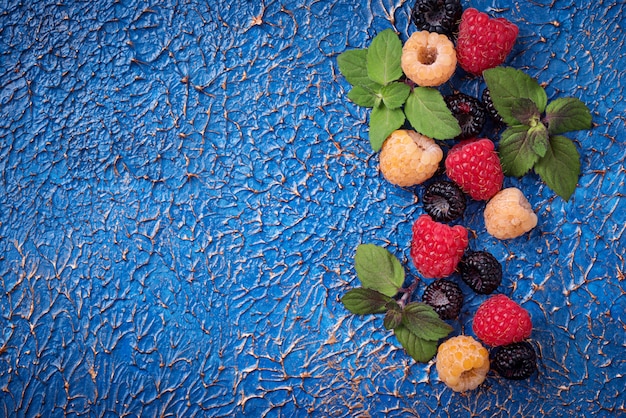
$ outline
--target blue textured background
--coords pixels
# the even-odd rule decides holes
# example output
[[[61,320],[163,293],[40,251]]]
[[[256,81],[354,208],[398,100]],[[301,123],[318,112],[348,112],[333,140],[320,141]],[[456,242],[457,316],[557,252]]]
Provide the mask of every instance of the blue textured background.
[[[154,1],[0,1],[0,416],[383,416],[612,416],[626,413],[626,387],[625,174],[625,7],[622,1],[596,1],[581,7],[570,1],[471,1],[472,6],[512,20],[521,28],[517,45],[507,62],[546,83],[549,98],[576,96],[591,107],[595,128],[569,135],[581,149],[582,176],[576,194],[566,204],[533,176],[505,181],[524,190],[539,215],[539,227],[521,238],[502,243],[487,236],[482,220],[482,204],[471,204],[464,222],[472,231],[471,248],[491,250],[503,263],[506,277],[499,291],[509,294],[531,312],[535,327],[532,338],[541,355],[538,374],[525,382],[508,382],[492,373],[478,391],[457,395],[439,382],[433,364],[416,364],[400,348],[379,317],[349,316],[338,299],[357,282],[351,260],[361,241],[387,246],[414,273],[408,259],[411,224],[422,211],[418,198],[421,189],[402,189],[387,184],[377,172],[378,161],[367,143],[367,112],[346,100],[348,85],[338,72],[335,57],[346,49],[364,47],[384,28],[396,28],[404,41],[414,30],[407,17],[413,2],[400,0],[182,1]],[[457,332],[471,333],[471,316],[484,297],[469,293],[460,320],[452,322]],[[459,72],[444,89],[479,95],[483,85]]]

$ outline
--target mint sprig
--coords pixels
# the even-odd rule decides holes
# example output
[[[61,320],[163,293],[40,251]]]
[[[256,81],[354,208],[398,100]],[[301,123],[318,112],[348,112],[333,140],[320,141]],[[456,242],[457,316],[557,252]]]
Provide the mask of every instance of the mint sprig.
[[[592,125],[592,116],[586,105],[576,98],[559,98],[548,103],[547,95],[544,88],[534,79],[520,70],[508,67],[496,67],[483,72],[484,79],[489,89],[494,106],[508,127],[502,134],[499,147],[500,160],[505,174],[520,177],[534,170],[553,191],[567,201],[574,193],[580,174],[580,156],[575,144],[561,133],[589,129]]]
[[[369,137],[370,145],[374,151],[379,151],[387,137],[394,131],[402,127],[407,119],[415,130],[429,137],[442,140],[454,138],[461,133],[460,126],[446,105],[440,92],[434,88],[414,87],[404,82],[404,76],[401,66],[402,42],[396,33],[389,28],[378,34],[372,41],[369,48],[349,50],[339,55],[337,59],[340,72],[352,86],[348,94],[349,99],[360,106],[372,109],[370,116]]]
[[[362,244],[357,247],[355,258],[355,269],[362,286],[349,290],[341,299],[344,306],[352,313],[361,315],[368,314],[384,314],[383,325],[387,330],[393,330],[398,341],[410,356],[419,362],[427,362],[435,355],[439,340],[445,337],[452,331],[452,327],[440,318],[430,305],[419,302],[409,302],[412,294],[417,286],[417,280],[406,288],[402,287],[405,280],[405,272],[399,260],[385,248],[371,244]]]

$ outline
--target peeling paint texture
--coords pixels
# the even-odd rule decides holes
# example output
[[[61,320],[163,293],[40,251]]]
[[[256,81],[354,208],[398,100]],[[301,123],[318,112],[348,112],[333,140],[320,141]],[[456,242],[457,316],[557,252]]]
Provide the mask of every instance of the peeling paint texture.
[[[393,27],[404,40],[416,29],[407,21],[412,3],[404,0],[184,1],[4,1],[0,11],[0,416],[33,417],[421,416],[616,416],[626,414],[625,169],[625,4],[621,1],[471,1],[471,6],[514,21],[520,28],[520,36],[507,64],[524,70],[545,85],[549,98],[578,96],[593,111],[594,129],[567,134],[581,151],[582,174],[577,191],[568,203],[557,197],[534,175],[504,181],[523,190],[540,217],[538,227],[519,239],[501,242],[488,236],[482,220],[483,203],[471,203],[463,222],[471,231],[471,248],[491,250],[504,265],[503,291],[530,311],[535,327],[531,338],[540,353],[539,373],[527,381],[509,382],[490,372],[485,384],[472,393],[455,394],[438,381],[434,364],[416,364],[382,325],[382,318],[349,315],[338,299],[358,282],[352,262],[358,243],[385,245],[415,275],[408,258],[411,223],[421,214],[420,188],[404,189],[387,184],[378,172],[378,159],[367,142],[368,112],[346,100],[349,84],[339,75],[335,57],[347,49],[366,47],[378,32]],[[454,333],[471,333],[472,314],[484,298],[466,289],[466,301]],[[442,92],[457,89],[478,97],[484,84],[458,72]]]

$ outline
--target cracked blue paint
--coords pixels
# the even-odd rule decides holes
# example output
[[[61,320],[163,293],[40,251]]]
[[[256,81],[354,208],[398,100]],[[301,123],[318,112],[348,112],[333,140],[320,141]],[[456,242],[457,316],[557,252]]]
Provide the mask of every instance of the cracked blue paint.
[[[539,374],[524,382],[508,382],[491,373],[479,390],[459,396],[438,382],[433,364],[415,364],[382,327],[382,319],[348,315],[338,299],[357,282],[351,261],[358,243],[371,242],[387,246],[413,274],[408,257],[411,224],[421,212],[418,189],[393,188],[377,172],[377,158],[367,144],[367,112],[346,100],[348,86],[338,73],[335,56],[347,49],[365,47],[378,32],[391,27],[405,40],[414,29],[408,21],[411,2],[351,0],[277,2],[167,0],[118,2],[3,2],[0,14],[0,410],[2,416],[495,416],[613,416],[624,414],[626,319],[624,184],[624,3],[599,1],[585,7],[569,2],[472,1],[471,6],[513,20],[520,28],[520,37],[507,63],[546,83],[549,97],[577,96],[592,109],[594,129],[570,134],[581,151],[582,177],[571,202],[563,202],[533,175],[505,182],[522,188],[539,214],[539,227],[516,241],[500,242],[486,235],[479,202],[471,204],[463,222],[474,232],[470,247],[490,249],[504,264],[504,290],[531,312],[535,327],[531,338],[540,351]],[[471,315],[484,297],[469,293],[454,332],[471,332]],[[482,83],[458,72],[443,92],[457,89],[478,96]]]

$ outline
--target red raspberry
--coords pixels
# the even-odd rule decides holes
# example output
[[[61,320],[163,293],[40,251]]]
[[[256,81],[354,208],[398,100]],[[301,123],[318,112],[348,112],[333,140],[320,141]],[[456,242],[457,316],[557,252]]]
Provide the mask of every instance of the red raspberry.
[[[490,139],[482,138],[462,141],[450,150],[445,161],[446,173],[450,179],[456,183],[475,200],[488,200],[501,190],[504,177],[501,165],[493,143]]]
[[[462,256],[468,245],[468,234],[466,229],[460,225],[451,226],[434,221],[429,215],[424,214],[419,217],[414,224],[412,230],[411,256],[414,263],[419,272],[426,278],[442,278],[448,276],[453,273]]]
[[[532,329],[532,324],[530,316],[528,312],[518,304],[503,294],[498,294],[488,299],[480,305],[474,317],[472,327],[475,334],[480,339],[486,344],[492,346],[500,346],[522,341],[530,336]]]
[[[469,8],[464,11],[460,24],[457,45],[457,59],[460,66],[469,73],[480,75],[484,70],[495,67],[503,63],[513,47],[519,31],[518,26],[503,18],[491,18],[486,14],[473,8]]]

